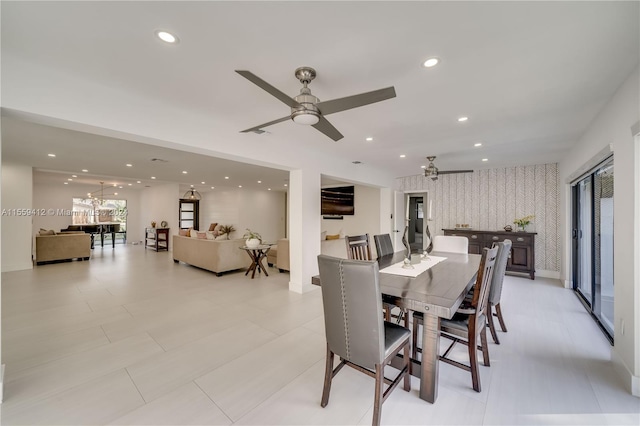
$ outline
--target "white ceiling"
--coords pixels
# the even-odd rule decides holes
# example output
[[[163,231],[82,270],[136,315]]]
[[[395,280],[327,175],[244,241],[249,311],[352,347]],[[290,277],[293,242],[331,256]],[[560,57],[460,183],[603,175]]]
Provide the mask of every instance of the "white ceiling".
[[[288,154],[303,151],[310,157],[348,159],[399,176],[417,174],[427,155],[437,155],[436,164],[442,169],[472,169],[557,162],[574,143],[639,62],[639,2],[131,2],[2,2],[2,86],[4,107],[34,113],[45,111],[64,119],[80,117],[88,110],[100,110],[108,101],[129,108],[128,95],[146,99],[147,110],[131,107],[127,124],[115,119],[120,110],[95,119],[106,128],[131,127],[166,107],[178,110],[193,121],[169,115],[162,118],[180,135],[209,135],[202,143],[216,151],[233,153],[246,146],[246,157],[257,158],[255,146],[277,152],[285,166]],[[3,157],[30,158],[36,167],[70,172],[84,167],[101,174],[137,179],[150,174],[143,166],[154,153],[154,148],[84,134],[76,135],[10,122],[3,126]],[[327,100],[394,85],[397,98],[327,117],[346,137],[336,143],[313,129],[287,121],[267,128],[267,135],[242,134],[238,131],[288,114],[289,108],[233,71],[246,68],[293,97],[301,87],[292,72],[301,65],[314,66],[319,76],[309,85],[316,97]],[[172,154],[162,179],[190,183],[219,179],[224,163],[206,163],[189,170],[190,157]],[[65,96],[52,99],[44,95],[35,103],[26,99],[31,88],[63,87],[63,74],[76,85],[65,85]],[[58,152],[57,165],[32,156],[39,146],[69,152],[73,159],[67,163]],[[169,47],[153,37],[156,29],[170,30],[180,38],[180,43]],[[441,58],[441,64],[431,69],[421,68],[421,62],[432,55]],[[96,96],[86,87],[101,87],[101,96]],[[458,116],[469,116],[467,123],[457,123]],[[232,170],[249,174],[236,163]],[[182,168],[190,171],[188,177],[180,176]],[[207,117],[206,127],[200,124],[199,117]],[[128,162],[136,166],[130,170],[123,165]],[[29,142],[24,134],[36,134]],[[281,170],[273,178],[283,180]]]

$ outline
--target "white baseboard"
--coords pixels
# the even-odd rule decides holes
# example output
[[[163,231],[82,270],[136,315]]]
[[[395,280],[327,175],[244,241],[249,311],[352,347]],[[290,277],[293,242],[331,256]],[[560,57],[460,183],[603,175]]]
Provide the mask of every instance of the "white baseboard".
[[[20,262],[22,263],[8,264],[3,264],[2,267],[2,272],[8,272],[24,270],[33,269],[33,263],[31,262]]]
[[[536,270],[535,275],[538,277],[556,279],[560,280],[560,272],[558,271],[544,270]]]
[[[564,287],[568,289],[573,289],[573,282],[570,280],[564,280]]]
[[[634,376],[620,357],[615,350],[615,348],[611,348],[611,358],[613,363],[614,369],[619,377],[622,381],[626,390],[634,396],[640,397],[640,376]]]

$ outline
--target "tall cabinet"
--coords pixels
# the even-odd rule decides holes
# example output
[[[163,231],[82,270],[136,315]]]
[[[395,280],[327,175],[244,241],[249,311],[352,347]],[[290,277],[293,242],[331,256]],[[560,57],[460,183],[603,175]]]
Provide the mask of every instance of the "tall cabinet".
[[[507,271],[514,272],[525,273],[529,275],[530,279],[535,279],[535,237],[536,233],[524,232],[484,231],[480,231],[468,229],[443,229],[445,235],[463,236],[469,239],[468,252],[475,254],[481,254],[484,247],[490,248],[494,242],[500,242],[510,238],[512,242],[511,255],[508,261],[507,267]]]
[[[187,229],[192,228],[198,231],[199,227],[199,200],[180,199],[179,204],[179,229]]]

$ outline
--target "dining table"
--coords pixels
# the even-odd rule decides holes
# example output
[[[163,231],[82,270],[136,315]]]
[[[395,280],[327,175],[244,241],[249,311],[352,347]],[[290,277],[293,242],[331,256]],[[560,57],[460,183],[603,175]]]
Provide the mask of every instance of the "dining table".
[[[422,360],[411,359],[411,374],[420,378],[420,398],[431,403],[436,402],[438,390],[440,322],[442,318],[451,319],[469,291],[474,284],[481,259],[481,255],[444,252],[432,252],[427,256],[422,256],[424,264],[417,264],[412,267],[401,268],[407,252],[403,251],[380,257],[378,261],[380,273],[379,280],[381,293],[384,300],[406,310],[424,313],[424,323],[422,331]],[[312,284],[321,285],[320,276],[313,276]],[[399,359],[397,365],[402,364]]]

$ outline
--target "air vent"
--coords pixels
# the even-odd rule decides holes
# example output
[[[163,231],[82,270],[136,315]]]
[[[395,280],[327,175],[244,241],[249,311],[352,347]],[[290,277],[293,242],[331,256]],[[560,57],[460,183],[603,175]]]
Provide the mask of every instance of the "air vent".
[[[362,164],[362,162],[360,161],[356,161],[358,160],[354,161],[351,163],[358,165],[358,164]]]
[[[165,160],[160,158],[151,158],[150,161],[154,162],[158,162],[167,163],[168,161],[169,160]]]

